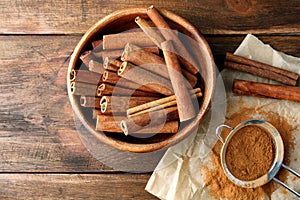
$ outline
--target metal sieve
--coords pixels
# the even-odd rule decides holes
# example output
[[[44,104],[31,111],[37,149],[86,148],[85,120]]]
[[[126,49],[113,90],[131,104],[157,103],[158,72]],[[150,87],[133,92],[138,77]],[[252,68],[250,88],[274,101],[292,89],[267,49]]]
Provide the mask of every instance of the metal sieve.
[[[220,124],[216,129],[216,135],[223,145],[221,151],[220,158],[221,156],[221,164],[226,176],[234,183],[239,186],[246,188],[254,188],[265,184],[272,180],[280,184],[291,192],[295,194],[296,196],[300,197],[300,193],[297,192],[293,189],[275,177],[281,167],[283,167],[296,176],[300,178],[300,174],[295,171],[289,167],[282,163],[284,156],[284,147],[282,139],[279,133],[275,127],[271,124],[263,120],[257,120],[248,120],[240,123],[234,128],[225,124]],[[248,181],[244,181],[237,178],[231,173],[227,166],[225,157],[228,144],[231,139],[236,132],[242,128],[250,125],[257,126],[269,133],[272,138],[274,146],[275,152],[275,157],[271,167],[266,174],[254,180]],[[231,131],[228,136],[224,140],[221,135],[221,129],[224,127],[230,129]]]

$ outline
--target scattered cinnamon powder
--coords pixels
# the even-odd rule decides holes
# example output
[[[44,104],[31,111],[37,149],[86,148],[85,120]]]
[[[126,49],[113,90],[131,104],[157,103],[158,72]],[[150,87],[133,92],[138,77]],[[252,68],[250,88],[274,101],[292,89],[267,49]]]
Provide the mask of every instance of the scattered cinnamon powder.
[[[257,126],[253,125],[249,125],[242,128],[236,132],[230,140],[227,147],[225,155],[225,160],[228,168],[232,175],[241,180],[245,181],[249,181],[254,180],[266,174],[271,167],[274,160],[275,155],[275,151],[273,145],[272,139],[269,133]]]
[[[217,142],[212,151],[211,157],[211,161],[210,165],[204,166],[204,169],[206,176],[204,181],[209,190],[209,194],[217,199],[251,199],[256,199],[269,198],[272,193],[276,189],[281,186],[272,181],[260,187],[254,188],[243,188],[236,185],[229,180],[224,173],[220,161],[220,153],[222,146],[222,142]],[[227,118],[225,123],[233,127],[242,122],[246,120],[252,119],[254,114],[258,114],[261,115],[260,119],[263,119],[271,123],[279,132],[283,140],[284,144],[285,152],[284,159],[283,163],[289,165],[290,161],[290,152],[293,151],[294,145],[292,141],[292,135],[293,129],[298,127],[293,127],[289,124],[288,124],[284,118],[273,112],[265,112],[260,109],[246,108],[241,108],[237,113],[233,114],[228,118]],[[288,174],[287,170],[280,170],[276,177],[283,181],[285,181]],[[224,133],[221,134],[224,138],[230,132],[224,128]]]

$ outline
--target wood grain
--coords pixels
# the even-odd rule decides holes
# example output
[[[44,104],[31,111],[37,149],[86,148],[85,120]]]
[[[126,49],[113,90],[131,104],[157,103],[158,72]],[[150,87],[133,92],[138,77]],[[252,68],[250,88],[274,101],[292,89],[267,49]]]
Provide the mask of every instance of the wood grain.
[[[54,0],[36,1],[29,0],[15,1],[3,0],[0,4],[0,33],[7,34],[81,34],[87,31],[88,28],[105,16],[120,9],[139,6],[149,6],[152,4],[159,8],[164,8],[174,12],[189,20],[205,34],[238,34],[253,33],[257,34],[284,33],[300,33],[300,16],[299,7],[300,5],[298,1],[279,1],[274,0],[260,1],[249,1],[245,0],[237,1],[232,0],[216,1],[205,0],[199,1],[195,0],[187,1],[174,0],[164,1],[140,1],[134,0],[129,2],[122,0],[97,1],[95,0],[79,0],[69,1],[65,0],[59,1]]]
[[[3,53],[0,56],[1,63],[0,70],[0,148],[1,152],[0,157],[0,171],[93,171],[110,170],[91,156],[82,144],[76,131],[73,118],[73,113],[68,99],[66,87],[66,82],[68,59],[73,49],[78,41],[79,37],[68,36],[64,37],[50,36],[39,37],[33,36],[23,36],[19,37],[5,36],[0,36],[0,48]]]
[[[144,189],[150,176],[149,174],[134,175],[130,174],[0,174],[0,196],[1,199],[116,199],[129,200],[133,199],[137,200],[148,199],[158,199],[145,191]]]

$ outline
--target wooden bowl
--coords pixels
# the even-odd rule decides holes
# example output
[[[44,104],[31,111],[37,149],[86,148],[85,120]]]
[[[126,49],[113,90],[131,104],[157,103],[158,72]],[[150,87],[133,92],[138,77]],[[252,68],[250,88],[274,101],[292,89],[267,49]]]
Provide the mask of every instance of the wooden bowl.
[[[204,38],[196,28],[185,19],[167,10],[159,9],[160,12],[170,25],[170,26],[187,35],[197,42],[201,52],[200,69],[202,79],[204,83],[203,90],[203,97],[200,104],[198,113],[195,119],[186,124],[175,134],[165,137],[156,137],[144,139],[131,139],[127,136],[113,137],[111,135],[101,132],[95,130],[95,123],[84,115],[84,110],[80,105],[78,97],[72,94],[70,89],[70,77],[69,75],[72,69],[78,69],[82,62],[79,58],[84,51],[91,49],[91,42],[102,37],[104,34],[108,34],[121,32],[136,26],[134,20],[137,16],[146,17],[146,7],[142,7],[140,8],[130,8],[117,11],[105,17],[99,21],[86,32],[76,47],[71,57],[68,69],[67,86],[68,84],[68,95],[75,114],[89,132],[102,142],[115,148],[126,151],[135,152],[150,152],[171,146],[181,141],[196,129],[197,129],[199,124],[203,119],[210,107],[210,103],[213,96],[215,85],[215,66],[212,54],[209,46]]]

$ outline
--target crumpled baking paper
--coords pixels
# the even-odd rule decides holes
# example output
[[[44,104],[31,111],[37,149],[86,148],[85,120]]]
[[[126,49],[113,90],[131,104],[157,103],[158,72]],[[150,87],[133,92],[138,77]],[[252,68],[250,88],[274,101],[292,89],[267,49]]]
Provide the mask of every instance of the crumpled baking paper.
[[[211,110],[199,127],[198,131],[190,135],[187,139],[176,145],[168,149],[151,176],[145,188],[148,192],[156,196],[161,199],[174,200],[207,199],[214,199],[209,195],[208,188],[204,186],[203,176],[200,176],[203,164],[206,165],[210,163],[209,155],[213,152],[210,151],[217,140],[215,136],[215,129],[217,125],[224,122],[225,117],[225,113],[230,116],[231,114],[239,111],[239,106],[244,106],[237,102],[244,102],[245,106],[255,109],[257,107],[266,111],[271,111],[276,112],[287,120],[288,123],[296,126],[300,126],[300,103],[288,101],[251,97],[236,95],[232,93],[232,88],[233,79],[242,79],[246,80],[273,83],[272,81],[241,72],[225,69],[221,73],[222,77],[218,76],[216,95]],[[248,34],[238,48],[234,53],[248,58],[293,71],[300,74],[300,58],[290,56],[275,50],[270,46],[265,44],[253,35]],[[300,157],[300,128],[293,130],[293,134],[295,143],[294,150],[291,154],[291,159],[289,166],[296,171],[300,173],[300,159],[293,159]],[[295,195],[289,192],[282,193],[282,187],[278,187],[272,194],[271,199],[298,199]],[[300,192],[300,179],[289,173],[285,183]],[[223,104],[227,104],[227,108],[232,109],[226,111],[226,105]],[[270,199],[266,196],[265,199]],[[223,77],[224,85],[222,83]]]

